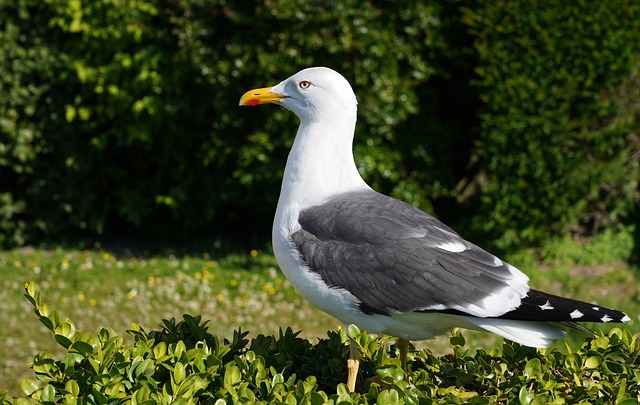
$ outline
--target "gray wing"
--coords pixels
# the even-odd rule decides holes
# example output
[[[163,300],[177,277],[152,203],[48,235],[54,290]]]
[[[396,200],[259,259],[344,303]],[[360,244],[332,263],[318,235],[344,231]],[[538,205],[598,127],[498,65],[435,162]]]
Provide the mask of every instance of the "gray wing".
[[[363,312],[390,315],[402,312],[434,310],[454,310],[478,316],[498,316],[517,307],[528,289],[526,276],[493,255],[466,241],[444,224],[415,207],[373,191],[340,194],[322,205],[304,209],[299,216],[300,230],[292,234],[292,240],[308,267],[319,275],[330,287],[347,290],[360,301],[360,308]]]

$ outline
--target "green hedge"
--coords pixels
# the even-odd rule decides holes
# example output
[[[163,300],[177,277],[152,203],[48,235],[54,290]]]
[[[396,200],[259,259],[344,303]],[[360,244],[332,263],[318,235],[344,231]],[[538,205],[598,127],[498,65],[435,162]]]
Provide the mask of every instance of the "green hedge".
[[[640,87],[639,41],[640,37],[640,6],[634,3],[580,2],[520,2],[498,1],[465,10],[465,21],[471,29],[478,58],[476,82],[484,105],[481,109],[480,148],[485,156],[485,166],[488,182],[481,198],[486,217],[475,218],[477,225],[503,236],[507,242],[515,240],[539,241],[550,229],[564,231],[569,227],[597,230],[620,223],[621,219],[631,215],[638,201],[638,181],[640,177],[638,124]]]
[[[377,188],[431,211],[462,229],[491,235],[505,243],[534,241],[550,231],[566,231],[568,227],[592,230],[626,221],[638,199],[637,119],[639,14],[636,4],[538,2],[427,2],[320,1],[230,2],[219,0],[91,1],[0,0],[0,175],[0,243],[5,246],[66,237],[126,234],[151,238],[248,238],[253,242],[267,241],[285,157],[296,127],[295,117],[281,109],[238,109],[237,99],[248,88],[273,84],[307,65],[326,65],[342,71],[353,84],[359,96],[360,114],[356,150],[358,164],[367,180]],[[247,223],[254,234],[245,237]]]
[[[333,332],[316,343],[298,337],[290,329],[277,336],[258,336],[250,340],[239,330],[231,340],[220,339],[207,332],[207,323],[186,314],[181,322],[165,321],[161,331],[146,332],[134,323],[128,333],[134,340],[130,343],[113,331],[103,328],[96,334],[78,332],[71,320],[62,317],[43,302],[34,284],[25,285],[26,295],[40,320],[51,332],[63,351],[58,357],[42,352],[36,355],[31,367],[37,380],[24,379],[21,386],[28,399],[38,404],[208,404],[243,403],[316,404],[334,403],[421,404],[479,404],[502,403],[539,404],[636,404],[640,399],[640,335],[633,336],[628,330],[613,329],[609,334],[591,337],[575,352],[537,350],[506,342],[501,349],[479,350],[472,356],[464,347],[464,338],[458,333],[451,336],[452,353],[438,357],[425,350],[410,353],[408,377],[401,369],[396,347],[388,345],[390,339],[370,336],[351,327],[348,335],[355,340],[362,354],[361,374],[357,384],[357,393],[349,394],[345,385],[348,348],[344,334]],[[0,403],[21,405],[31,403],[25,398],[6,398],[6,393],[0,392]]]
[[[238,109],[238,97],[250,87],[274,84],[304,66],[323,63],[345,72],[361,92],[362,133],[372,133],[359,139],[362,144],[373,144],[360,163],[373,180],[386,178],[401,158],[388,144],[394,125],[416,111],[414,85],[426,80],[432,70],[421,57],[429,40],[434,11],[423,5],[390,5],[388,18],[376,5],[345,2],[319,11],[315,5],[290,1],[260,4],[202,0],[149,2],[100,0],[88,2],[1,1],[2,27],[1,90],[10,94],[1,101],[3,147],[1,164],[10,188],[3,191],[4,236],[21,242],[38,231],[52,235],[85,229],[91,233],[133,228],[151,235],[164,232],[173,235],[197,230],[228,235],[231,223],[257,222],[256,231],[268,234],[288,147],[295,132],[296,123],[291,114],[280,110],[247,111]]]

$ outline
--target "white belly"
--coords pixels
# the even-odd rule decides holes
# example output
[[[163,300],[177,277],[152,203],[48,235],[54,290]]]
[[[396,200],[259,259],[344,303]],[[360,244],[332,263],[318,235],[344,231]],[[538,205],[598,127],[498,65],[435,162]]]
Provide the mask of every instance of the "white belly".
[[[357,298],[345,290],[334,288],[327,286],[320,276],[308,268],[301,258],[297,251],[290,240],[278,235],[278,237],[274,237],[273,244],[275,257],[282,271],[295,289],[303,298],[318,308],[345,323],[353,323],[353,317],[360,313],[357,309],[358,302]]]

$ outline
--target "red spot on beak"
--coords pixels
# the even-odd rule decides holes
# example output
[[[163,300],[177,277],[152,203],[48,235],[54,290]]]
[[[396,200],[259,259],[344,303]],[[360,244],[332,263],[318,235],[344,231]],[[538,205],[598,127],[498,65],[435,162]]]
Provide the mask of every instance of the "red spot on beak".
[[[249,99],[245,101],[245,105],[248,106],[255,106],[261,103],[259,99]]]

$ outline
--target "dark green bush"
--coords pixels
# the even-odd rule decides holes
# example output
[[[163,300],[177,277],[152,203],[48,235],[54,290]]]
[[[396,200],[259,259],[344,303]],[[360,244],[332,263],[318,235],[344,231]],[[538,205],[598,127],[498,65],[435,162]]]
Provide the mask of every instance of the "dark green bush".
[[[344,334],[332,332],[316,344],[298,337],[290,329],[276,337],[261,336],[245,340],[246,332],[238,331],[230,341],[218,339],[207,332],[206,322],[186,314],[181,322],[165,321],[161,330],[147,333],[134,323],[128,333],[134,339],[131,344],[112,330],[102,329],[95,335],[76,331],[73,322],[47,307],[33,283],[25,285],[26,294],[41,322],[51,331],[66,353],[60,359],[41,351],[31,365],[37,380],[25,379],[21,385],[26,396],[35,403],[84,404],[161,404],[286,403],[291,404],[356,403],[401,404],[474,403],[560,404],[564,403],[617,404],[633,404],[640,400],[640,335],[633,336],[628,330],[613,329],[609,334],[588,338],[578,351],[566,353],[531,349],[506,342],[501,349],[479,350],[472,356],[464,349],[465,339],[458,333],[451,335],[452,354],[436,357],[426,350],[411,352],[408,377],[401,369],[396,347],[387,345],[389,338],[376,338],[351,327],[348,335],[358,343],[362,356],[361,375],[355,394],[348,393],[345,385],[347,348]],[[28,404],[25,398],[6,398],[6,393],[0,392],[0,401],[5,404]]]
[[[421,56],[432,37],[435,11],[428,6],[398,3],[383,9],[371,3],[345,2],[335,5],[289,1],[261,3],[194,0],[188,1],[132,2],[123,7],[119,2],[104,0],[87,2],[0,1],[3,75],[0,92],[11,92],[0,103],[0,116],[6,117],[1,128],[3,177],[11,187],[3,190],[4,236],[20,242],[38,231],[49,234],[87,230],[89,235],[117,229],[137,229],[149,235],[170,234],[207,230],[211,236],[224,231],[227,237],[232,225],[244,221],[258,223],[254,232],[267,234],[276,202],[282,170],[297,125],[292,115],[282,110],[239,110],[238,97],[250,87],[273,84],[306,65],[325,64],[345,72],[361,93],[362,124],[360,143],[367,146],[360,166],[375,183],[390,176],[402,156],[390,149],[387,140],[393,138],[393,127],[417,110],[414,86],[428,78],[432,70]]]
[[[251,87],[273,84],[305,66],[326,65],[342,71],[353,84],[359,96],[360,115],[356,145],[357,162],[367,180],[376,187],[430,211],[468,231],[488,232],[505,243],[536,240],[550,231],[566,231],[568,227],[593,230],[625,221],[638,200],[638,110],[639,6],[633,4],[543,2],[385,2],[329,1],[228,2],[224,0],[48,2],[37,0],[0,0],[0,175],[0,244],[7,246],[49,238],[126,234],[155,238],[167,237],[193,240],[206,233],[212,239],[238,236],[262,243],[268,236],[285,158],[297,125],[293,115],[276,108],[242,110],[237,107],[238,96]],[[244,223],[251,223],[252,235],[246,237]]]
[[[487,184],[481,197],[484,214],[475,218],[476,224],[504,238],[503,243],[538,241],[551,230],[581,229],[591,231],[614,225],[631,215],[638,201],[638,181],[640,177],[638,123],[639,116],[640,53],[637,45],[640,41],[640,6],[635,3],[575,2],[519,2],[500,1],[485,3],[481,6],[465,9],[465,22],[471,28],[478,57],[476,82],[483,104],[481,108],[480,149],[484,157]]]

